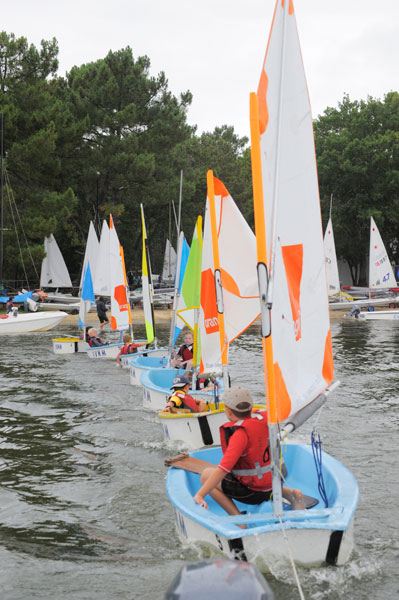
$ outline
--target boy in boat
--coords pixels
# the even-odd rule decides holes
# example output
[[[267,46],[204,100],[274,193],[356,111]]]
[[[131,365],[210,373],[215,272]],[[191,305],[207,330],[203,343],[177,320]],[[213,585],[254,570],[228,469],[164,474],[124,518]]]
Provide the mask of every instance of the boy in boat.
[[[100,296],[97,301],[96,305],[97,311],[97,313],[100,323],[99,329],[102,330],[105,325],[110,323],[109,322],[106,310],[107,310],[106,307],[103,296]]]
[[[266,410],[252,413],[253,400],[248,390],[240,387],[232,387],[223,394],[222,399],[224,403],[226,415],[229,421],[220,427],[220,436],[223,453],[223,458],[217,467],[205,469],[201,476],[201,487],[194,497],[195,502],[207,509],[208,505],[204,499],[208,493],[229,515],[239,515],[240,511],[232,500],[235,499],[247,504],[254,505],[269,500],[272,492],[272,476],[269,445],[269,436]],[[302,491],[282,486],[283,497],[289,500],[294,509],[304,509],[304,503]]]
[[[90,328],[87,332],[86,340],[90,347],[98,347],[103,346],[106,344],[105,343],[102,339],[98,337],[98,333],[97,329],[93,328]]]
[[[174,378],[171,388],[174,392],[169,397],[165,408],[160,412],[170,412],[174,413],[181,412],[207,412],[208,410],[206,403],[201,400],[194,399],[188,392],[190,387],[190,380],[185,375],[181,375]]]
[[[191,369],[193,364],[193,334],[189,331],[184,334],[184,344],[180,348],[176,354],[173,350],[172,353],[172,357],[171,364],[172,368],[182,368]]]
[[[132,342],[132,338],[130,334],[126,333],[122,337],[122,341],[124,342],[124,346],[121,349],[116,358],[116,360],[119,366],[122,367],[121,356],[126,355],[137,353],[137,348],[146,345],[146,342],[142,342],[140,343],[136,342]]]

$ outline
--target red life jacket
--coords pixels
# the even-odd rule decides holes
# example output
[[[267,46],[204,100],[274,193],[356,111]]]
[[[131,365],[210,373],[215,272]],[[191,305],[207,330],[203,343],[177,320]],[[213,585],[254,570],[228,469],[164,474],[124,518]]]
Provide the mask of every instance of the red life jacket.
[[[173,393],[168,399],[168,401],[174,401],[173,399],[176,395],[182,402],[182,404],[175,408],[182,409],[187,409],[191,412],[199,412],[199,408],[194,398],[188,394],[187,394],[182,390],[177,389]]]
[[[234,468],[231,472],[241,483],[251,489],[258,491],[266,491],[272,489],[272,482],[271,461],[269,445],[269,436],[266,410],[261,412],[253,412],[251,418],[244,419],[226,423],[220,427],[220,436],[223,453],[226,451],[230,438],[238,428],[243,428],[248,436],[248,444],[244,454],[241,455]]]
[[[120,353],[121,355],[125,355],[135,353],[137,352],[137,348],[136,344],[132,343],[127,343],[121,348]]]
[[[188,346],[184,344],[180,348],[178,352],[179,355],[183,361],[191,360],[193,357],[193,344],[192,344]]]

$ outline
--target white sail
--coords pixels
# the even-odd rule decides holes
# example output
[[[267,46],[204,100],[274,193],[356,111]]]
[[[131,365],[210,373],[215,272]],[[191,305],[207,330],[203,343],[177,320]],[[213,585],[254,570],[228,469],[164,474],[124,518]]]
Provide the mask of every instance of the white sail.
[[[44,242],[45,256],[42,262],[40,281],[40,287],[63,288],[71,288],[72,284],[69,273],[62,255],[54,236],[51,233],[50,236],[45,238]]]
[[[84,274],[86,270],[88,263],[90,263],[90,269],[92,274],[95,274],[97,262],[99,254],[99,242],[92,222],[90,222],[89,231],[87,239],[85,252],[80,283],[80,289],[82,289],[83,285]]]
[[[268,375],[267,391],[271,424],[284,419],[309,403],[327,388],[333,377],[333,365],[326,276],[312,120],[311,111],[298,36],[293,3],[277,1],[276,8],[257,94],[251,94],[252,163],[254,186],[255,224],[258,254],[260,290],[262,297],[262,335],[264,339],[264,354],[265,370]],[[268,274],[262,265],[267,265]]]
[[[223,183],[213,176],[214,199],[216,224],[214,230],[216,237],[212,236],[210,205],[211,198],[208,191],[208,195],[205,218],[202,262],[200,328],[202,371],[211,371],[217,368],[219,364],[227,365],[229,344],[243,332],[259,315],[259,299],[256,269],[256,244],[254,235]],[[223,336],[220,335],[220,301],[218,313],[215,289],[215,269],[220,271],[223,306]],[[218,266],[215,260],[214,244],[217,244]]]
[[[111,290],[111,328],[118,331],[128,330],[130,325],[130,316],[129,307],[126,290],[126,278],[124,272],[124,266],[121,255],[121,250],[119,241],[112,218],[110,215],[109,242],[109,248],[110,256],[109,260],[110,268]]]
[[[174,280],[176,272],[176,267],[177,257],[176,252],[173,247],[168,238],[166,241],[166,243],[162,275],[162,281]]]
[[[396,281],[392,266],[391,264],[383,242],[373,217],[371,217],[370,228],[370,244],[369,267],[369,289],[387,289],[396,287]]]
[[[326,270],[327,275],[328,291],[329,296],[331,296],[340,293],[340,285],[338,268],[334,237],[331,217],[328,222],[324,237],[324,246]]]
[[[95,294],[109,296],[111,295],[110,272],[110,264],[109,260],[110,254],[109,248],[110,238],[108,223],[104,220],[103,222],[100,240],[98,256],[94,279],[94,290]]]

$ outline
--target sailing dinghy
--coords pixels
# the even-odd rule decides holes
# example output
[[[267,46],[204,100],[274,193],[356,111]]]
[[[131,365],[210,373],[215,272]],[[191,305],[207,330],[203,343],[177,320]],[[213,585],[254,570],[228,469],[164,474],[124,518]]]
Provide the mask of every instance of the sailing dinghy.
[[[358,486],[352,474],[334,458],[322,452],[322,463],[315,464],[311,445],[289,443],[283,454],[288,471],[285,484],[319,500],[318,504],[307,510],[294,510],[282,503],[279,433],[286,421],[285,432],[293,431],[325,401],[333,379],[333,363],[322,233],[311,113],[296,25],[293,1],[277,0],[269,41],[257,94],[251,94],[251,146],[259,288],[262,325],[261,331],[264,361],[266,400],[269,424],[269,439],[273,479],[273,500],[252,507],[237,501],[238,509],[248,513],[231,517],[207,495],[208,510],[194,503],[193,496],[200,487],[199,468],[195,472],[171,467],[167,477],[167,491],[175,511],[177,531],[183,542],[204,544],[229,555],[238,550],[244,559],[254,562],[263,570],[277,561],[289,561],[289,555],[297,562],[305,565],[342,564],[349,559],[353,546],[353,517],[358,501]],[[218,464],[222,454],[220,448],[196,451],[193,455],[198,461]]]
[[[229,387],[228,363],[228,353],[230,344],[250,326],[259,317],[259,300],[256,273],[256,244],[254,235],[223,183],[209,171],[207,176],[208,190],[205,217],[203,247],[200,271],[200,293],[191,303],[199,315],[200,343],[196,342],[198,335],[194,328],[194,378],[198,374],[195,365],[199,362],[199,376],[209,373],[223,378],[223,388],[208,393],[208,413],[173,414],[165,412],[158,413],[158,418],[162,425],[165,438],[172,441],[181,441],[189,448],[193,449],[219,443],[219,427],[225,422],[224,405],[219,399],[220,391]],[[200,349],[200,362],[196,357],[196,349]],[[239,245],[235,243],[237,239],[241,240]],[[187,310],[182,313],[187,316]],[[188,318],[187,323],[192,327]]]
[[[17,310],[16,310],[8,314],[0,316],[0,335],[4,334],[27,333],[41,331],[47,331],[52,329],[68,316],[64,311],[44,311],[32,313],[25,313],[19,314]]]
[[[397,292],[395,275],[384,244],[374,219],[371,216],[370,223],[370,241],[369,264],[369,294],[385,292],[387,294],[393,291]],[[369,310],[360,312],[353,309],[347,316],[353,316],[361,320],[399,320],[399,310],[385,310],[379,311]],[[392,297],[392,294],[385,299],[385,303],[393,306],[398,303],[399,297]],[[362,307],[362,302],[355,302],[356,307]],[[373,300],[369,300],[369,306],[373,306]]]

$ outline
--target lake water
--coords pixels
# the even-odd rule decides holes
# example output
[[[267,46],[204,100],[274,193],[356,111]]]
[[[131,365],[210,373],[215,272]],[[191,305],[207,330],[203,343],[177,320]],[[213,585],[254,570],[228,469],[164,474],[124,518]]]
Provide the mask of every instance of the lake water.
[[[201,557],[196,548],[183,549],[175,533],[173,511],[166,495],[164,458],[184,448],[165,444],[153,413],[141,409],[141,390],[130,386],[128,370],[119,370],[112,361],[90,360],[85,354],[54,356],[51,343],[52,332],[0,338],[0,600],[52,599],[87,600],[133,599],[161,600],[168,585],[185,561],[194,561]],[[335,320],[332,324],[336,376],[342,383],[321,411],[317,426],[323,441],[323,448],[342,462],[356,475],[360,490],[360,501],[355,520],[355,551],[347,566],[298,570],[306,599],[366,599],[381,600],[399,598],[398,454],[399,450],[399,323],[343,321]],[[259,328],[254,326],[231,347],[231,373],[233,384],[247,385],[260,399],[264,388]],[[289,600],[299,598],[291,569],[266,576],[277,600]],[[308,442],[314,419],[297,432],[295,439]],[[169,333],[165,325],[159,332],[160,341],[166,342]],[[73,326],[63,326],[62,332],[74,333]],[[144,334],[136,327],[136,335]]]

